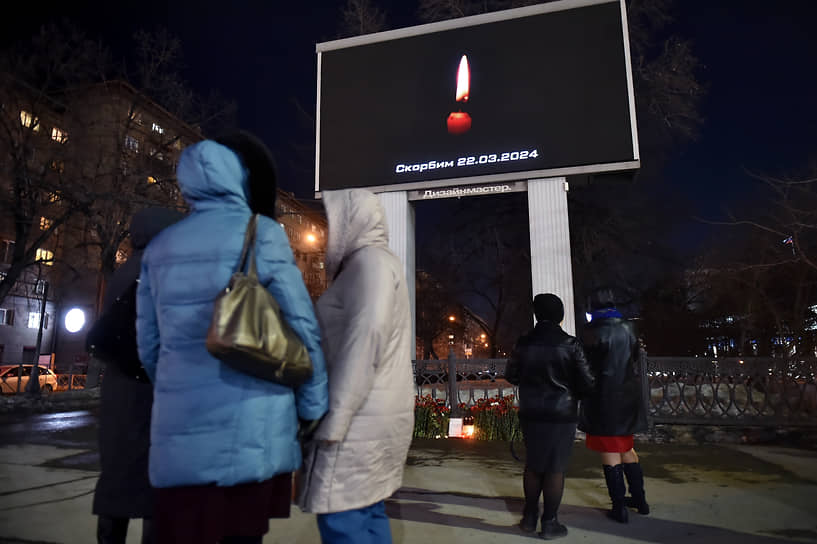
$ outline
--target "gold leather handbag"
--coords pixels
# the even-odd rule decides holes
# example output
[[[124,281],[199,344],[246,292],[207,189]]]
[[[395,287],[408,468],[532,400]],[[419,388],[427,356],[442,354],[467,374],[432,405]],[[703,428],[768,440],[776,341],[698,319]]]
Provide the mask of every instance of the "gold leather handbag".
[[[251,218],[246,230],[244,244],[238,266],[227,286],[216,298],[211,322],[206,339],[206,347],[211,354],[230,367],[247,374],[294,388],[308,380],[314,370],[306,347],[282,317],[279,305],[272,295],[258,280],[255,255],[255,245],[257,218],[255,213]],[[248,259],[249,265],[248,273],[243,273]]]

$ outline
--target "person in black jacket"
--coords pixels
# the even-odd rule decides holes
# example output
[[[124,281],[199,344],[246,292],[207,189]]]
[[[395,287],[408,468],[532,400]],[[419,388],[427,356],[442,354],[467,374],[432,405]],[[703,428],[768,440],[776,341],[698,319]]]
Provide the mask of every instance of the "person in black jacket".
[[[100,544],[125,544],[130,519],[142,518],[142,544],[155,542],[153,524],[154,500],[153,491],[148,478],[148,466],[149,436],[153,396],[152,386],[144,372],[131,372],[134,366],[140,368],[136,351],[135,313],[129,317],[132,324],[132,338],[121,338],[122,352],[116,360],[106,362],[100,398],[99,421],[99,449],[101,470],[93,498],[93,513],[98,516],[96,541]],[[184,217],[181,212],[162,208],[148,208],[135,213],[129,228],[133,252],[129,259],[115,271],[109,280],[103,304],[103,314],[121,297],[135,297],[134,286],[138,278],[143,250],[160,231]],[[101,322],[102,334],[110,323]],[[127,307],[135,310],[135,301],[131,300]]]
[[[589,449],[600,452],[605,478],[612,504],[609,516],[617,521],[628,523],[628,505],[636,507],[641,514],[649,514],[649,507],[645,498],[642,469],[634,447],[633,433],[646,429],[646,406],[643,398],[639,371],[641,352],[639,343],[632,326],[615,307],[615,297],[611,289],[597,289],[590,302],[591,320],[583,331],[582,340],[588,360],[596,378],[596,387],[592,395],[582,402],[579,429],[586,433],[586,444]],[[625,475],[633,498],[627,500],[624,479]]]
[[[532,532],[536,530],[540,495],[544,495],[544,509],[541,518],[541,537],[549,539],[567,535],[567,528],[558,522],[557,514],[564,488],[564,476],[571,454],[577,426],[579,399],[592,390],[594,379],[579,342],[560,328],[564,315],[563,302],[555,294],[537,294],[532,304],[537,322],[535,328],[519,339],[506,369],[506,379],[519,388],[519,416],[526,448],[526,463],[523,479],[525,505],[520,527],[524,532]]]

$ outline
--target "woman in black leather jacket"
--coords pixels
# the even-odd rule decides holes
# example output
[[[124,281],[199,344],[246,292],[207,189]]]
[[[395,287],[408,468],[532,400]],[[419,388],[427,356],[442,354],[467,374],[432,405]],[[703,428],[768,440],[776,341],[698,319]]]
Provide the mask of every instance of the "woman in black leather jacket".
[[[646,428],[646,406],[643,399],[639,371],[641,360],[641,350],[631,323],[625,320],[615,307],[612,291],[602,289],[595,293],[591,302],[591,320],[582,332],[582,340],[588,360],[597,379],[594,393],[582,402],[579,429],[585,432],[587,448],[600,452],[606,482],[612,505],[609,516],[622,523],[628,523],[628,505],[636,507],[641,514],[649,514],[643,484],[643,472],[634,448],[633,434]],[[633,498],[626,498],[625,475]]]
[[[578,413],[578,400],[592,389],[594,381],[581,346],[577,340],[562,330],[560,324],[564,316],[563,304],[557,296],[552,294],[538,294],[532,303],[537,322],[535,328],[519,339],[506,369],[506,377],[509,382],[519,386],[519,416],[526,447],[526,463],[523,481],[525,504],[523,517],[518,526],[525,532],[534,532],[537,525],[539,496],[543,494],[544,502],[541,537],[556,538],[567,534],[567,528],[558,522],[557,514],[564,488],[564,474],[569,461],[575,436]]]

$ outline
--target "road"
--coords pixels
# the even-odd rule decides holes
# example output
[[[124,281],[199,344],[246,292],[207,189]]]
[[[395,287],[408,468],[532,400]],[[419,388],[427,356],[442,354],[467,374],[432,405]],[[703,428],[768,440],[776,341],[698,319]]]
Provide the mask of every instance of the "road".
[[[2,435],[4,444],[45,444],[55,446],[77,448],[96,448],[96,437],[98,425],[96,412],[89,410],[42,414],[5,414],[0,417],[0,431]]]

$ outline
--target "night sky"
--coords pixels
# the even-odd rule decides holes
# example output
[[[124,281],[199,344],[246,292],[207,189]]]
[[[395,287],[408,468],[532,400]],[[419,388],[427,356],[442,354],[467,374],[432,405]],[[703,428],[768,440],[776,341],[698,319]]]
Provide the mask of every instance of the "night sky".
[[[817,3],[812,0],[678,0],[673,31],[694,41],[694,50],[703,65],[698,76],[709,88],[701,110],[706,120],[698,140],[674,151],[665,171],[668,182],[694,202],[695,214],[714,218],[749,194],[752,184],[744,170],[761,171],[779,175],[803,169],[817,154],[817,34],[813,27],[817,14]],[[24,15],[2,18],[2,45],[30,34],[47,19],[64,16],[72,18],[91,36],[100,38],[115,50],[123,50],[134,29],[164,26],[181,39],[185,56],[185,75],[193,88],[205,94],[212,88],[237,102],[239,125],[260,135],[271,146],[279,164],[282,188],[310,198],[314,181],[313,172],[296,168],[296,149],[314,142],[312,123],[315,105],[316,43],[336,38],[343,1],[252,2],[176,1],[171,4],[145,0],[133,3],[102,2],[20,3]],[[383,1],[391,28],[418,24],[414,16],[416,2]],[[691,228],[702,235],[706,230]],[[301,106],[308,115],[298,113]]]

